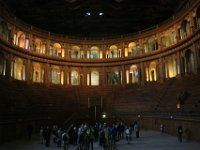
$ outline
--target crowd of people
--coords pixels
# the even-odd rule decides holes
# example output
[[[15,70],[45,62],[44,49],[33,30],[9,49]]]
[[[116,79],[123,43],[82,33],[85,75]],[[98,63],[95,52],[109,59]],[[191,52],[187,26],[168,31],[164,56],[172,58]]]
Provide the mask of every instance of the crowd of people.
[[[62,147],[65,149],[63,150],[68,150],[69,148],[69,144],[72,144],[76,146],[76,150],[92,150],[94,149],[93,144],[94,142],[98,142],[99,146],[101,146],[106,150],[110,150],[114,149],[116,142],[122,139],[126,139],[127,143],[129,144],[132,139],[133,134],[133,130],[135,133],[135,137],[139,139],[139,133],[140,129],[139,125],[136,121],[131,124],[127,125],[123,122],[119,122],[111,124],[101,123],[96,123],[95,125],[91,125],[87,123],[83,123],[83,124],[77,126],[73,124],[70,125],[67,129],[63,128],[59,128],[56,124],[51,128],[47,126],[48,127],[43,127],[43,125],[40,129],[40,142],[49,148],[51,139],[53,143],[56,143],[58,147]]]

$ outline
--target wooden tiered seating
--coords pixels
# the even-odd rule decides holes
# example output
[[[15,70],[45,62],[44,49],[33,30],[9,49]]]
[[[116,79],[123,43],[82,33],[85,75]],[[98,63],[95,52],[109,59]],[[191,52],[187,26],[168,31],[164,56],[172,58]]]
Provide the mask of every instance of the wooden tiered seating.
[[[13,80],[14,81],[8,81],[7,79],[0,77],[0,95],[1,99],[0,102],[1,114],[38,114],[38,112],[43,115],[48,116],[55,116],[59,114],[66,114],[74,113],[74,110],[86,113],[88,113],[87,107],[88,103],[88,98],[89,96],[91,105],[93,100],[97,100],[99,106],[101,103],[101,96],[103,100],[103,109],[109,111],[113,113],[125,113],[150,112],[195,112],[200,110],[198,108],[200,104],[199,100],[200,92],[200,79],[199,75],[190,75],[192,76],[187,76],[180,79],[176,78],[166,80],[164,83],[149,83],[144,86],[127,86],[126,88],[122,87],[110,86],[99,86],[89,87],[85,86],[69,87],[60,86],[54,85],[50,86],[46,86],[43,84],[28,84],[25,82]],[[181,102],[181,108],[177,110],[178,96],[182,92],[188,92],[188,98]]]
[[[114,103],[115,112],[121,114],[129,114],[133,113],[150,112],[199,112],[200,103],[199,99],[200,95],[200,76],[198,75],[189,75],[191,76],[187,76],[180,79],[176,78],[169,79],[167,80],[163,83],[149,83],[144,86],[136,88],[129,88],[119,91],[119,96],[116,97],[115,104]],[[187,96],[184,101],[181,102],[181,108],[177,110],[177,104],[179,101],[177,96],[184,92],[185,92]]]

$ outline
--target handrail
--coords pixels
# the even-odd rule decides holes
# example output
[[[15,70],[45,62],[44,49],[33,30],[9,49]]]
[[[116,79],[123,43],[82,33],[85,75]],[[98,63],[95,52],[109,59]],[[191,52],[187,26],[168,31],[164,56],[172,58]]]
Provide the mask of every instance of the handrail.
[[[71,121],[73,117],[75,117],[77,113],[76,112],[72,114],[63,122],[63,126],[65,126]]]
[[[200,112],[140,112],[130,113],[132,112],[128,113],[126,112],[124,113],[118,113],[118,115],[127,115],[127,116],[129,115],[134,116],[140,118],[144,118],[148,117],[153,118],[157,118],[172,119],[188,120],[195,121],[200,121]]]

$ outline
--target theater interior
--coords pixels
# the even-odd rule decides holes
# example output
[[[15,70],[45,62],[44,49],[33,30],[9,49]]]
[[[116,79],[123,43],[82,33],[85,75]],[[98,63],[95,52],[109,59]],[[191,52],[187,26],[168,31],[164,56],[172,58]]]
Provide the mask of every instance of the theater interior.
[[[30,125],[38,132],[41,125],[52,125],[56,124],[66,127],[73,123],[88,122],[92,124],[99,122],[111,123],[117,121],[122,121],[130,123],[135,120],[139,122],[141,129],[159,131],[161,123],[165,125],[165,133],[176,136],[179,124],[185,129],[190,130],[190,140],[200,143],[200,15],[200,0],[92,0],[0,0],[0,145],[26,137],[25,129]],[[183,133],[183,137],[188,136]]]

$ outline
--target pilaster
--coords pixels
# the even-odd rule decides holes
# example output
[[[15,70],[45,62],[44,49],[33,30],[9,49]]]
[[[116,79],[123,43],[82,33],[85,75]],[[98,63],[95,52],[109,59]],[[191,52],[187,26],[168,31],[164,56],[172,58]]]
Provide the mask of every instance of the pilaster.
[[[162,84],[164,82],[165,76],[165,63],[163,62],[164,60],[162,59],[165,59],[160,57],[159,60],[159,80]]]

